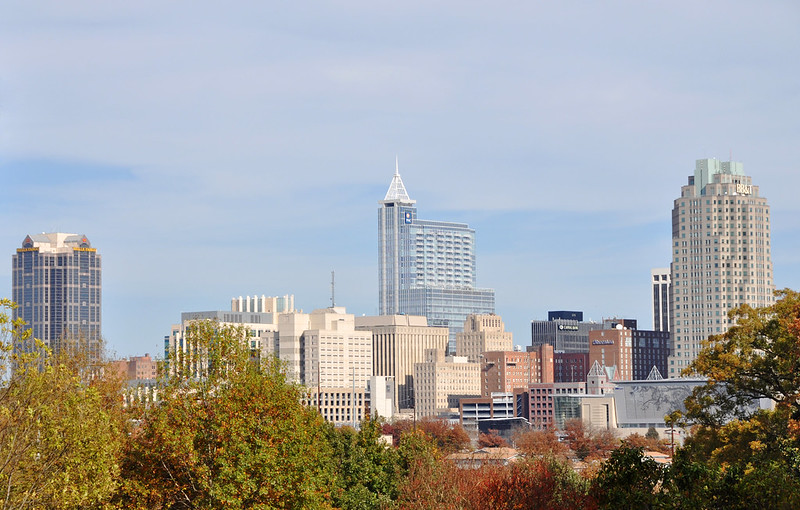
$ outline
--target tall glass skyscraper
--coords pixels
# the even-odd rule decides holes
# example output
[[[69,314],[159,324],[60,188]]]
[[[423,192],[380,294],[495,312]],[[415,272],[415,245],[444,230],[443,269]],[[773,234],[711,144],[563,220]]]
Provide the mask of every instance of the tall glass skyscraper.
[[[450,332],[450,351],[454,353],[456,333],[462,331],[467,315],[494,313],[495,304],[494,289],[476,288],[475,233],[467,224],[418,219],[414,200],[410,199],[397,168],[385,197],[379,204],[378,226],[379,284],[379,314],[384,315],[401,314],[426,316],[429,326],[448,327]]]
[[[62,348],[62,341],[68,339],[85,341],[94,350],[90,354],[99,355],[99,342],[101,338],[101,257],[85,236],[65,233],[45,233],[37,235],[28,235],[12,257],[12,299],[18,306],[14,311],[14,319],[21,317],[33,331],[33,337],[41,340],[56,353]]]
[[[770,240],[770,211],[767,201],[745,173],[741,162],[724,162],[714,159],[696,160],[695,171],[681,191],[681,196],[675,200],[672,212],[672,239],[671,274],[672,290],[670,311],[671,353],[669,360],[669,377],[677,377],[696,357],[703,341],[711,335],[724,333],[733,324],[726,314],[734,307],[745,304],[760,308],[774,303],[774,284]]]

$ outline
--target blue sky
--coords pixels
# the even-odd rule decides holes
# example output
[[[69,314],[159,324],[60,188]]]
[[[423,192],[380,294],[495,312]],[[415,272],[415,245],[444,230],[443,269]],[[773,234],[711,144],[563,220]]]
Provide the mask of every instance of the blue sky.
[[[55,230],[85,234],[100,251],[104,262],[103,330],[111,348],[121,356],[161,352],[163,338],[182,311],[226,309],[232,296],[295,294],[297,306],[307,311],[329,305],[331,269],[336,271],[336,302],[356,314],[377,313],[377,203],[387,191],[398,155],[401,174],[422,218],[467,222],[477,230],[478,286],[496,288],[497,310],[520,345],[530,344],[529,323],[553,309],[582,309],[588,318],[633,317],[649,328],[649,270],[669,263],[670,208],[699,157],[739,160],[770,202],[776,286],[800,289],[800,122],[800,7],[794,2],[512,2],[490,5],[484,2],[232,2],[11,2],[0,5],[0,173],[2,180],[0,246],[10,259],[0,269],[0,287],[11,297],[10,256],[27,234]]]

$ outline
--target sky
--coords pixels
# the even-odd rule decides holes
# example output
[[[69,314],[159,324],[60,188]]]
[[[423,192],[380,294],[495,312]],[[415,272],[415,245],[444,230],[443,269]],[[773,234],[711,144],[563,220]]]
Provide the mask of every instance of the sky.
[[[229,309],[232,296],[295,294],[296,306],[307,311],[331,305],[331,271],[335,271],[335,302],[355,314],[377,315],[377,209],[389,186],[398,157],[400,173],[421,218],[465,222],[476,230],[478,286],[496,289],[496,308],[518,345],[530,345],[530,320],[546,319],[548,310],[582,310],[586,319],[637,318],[641,328],[650,328],[650,269],[670,264],[671,208],[699,158],[740,161],[771,206],[775,286],[800,289],[800,30],[800,4],[794,1],[556,2],[390,2],[6,1],[0,5],[0,204],[0,250],[9,257],[0,267],[0,295],[11,297],[11,257],[27,234],[58,231],[85,234],[103,256],[103,333],[114,355],[163,354],[163,339],[182,312]]]

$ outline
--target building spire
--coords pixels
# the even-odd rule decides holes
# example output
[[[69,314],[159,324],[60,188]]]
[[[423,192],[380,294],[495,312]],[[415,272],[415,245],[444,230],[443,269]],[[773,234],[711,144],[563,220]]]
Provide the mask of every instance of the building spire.
[[[396,168],[389,188],[384,198],[384,202],[400,202],[410,204],[416,203],[415,201],[410,199],[399,173],[399,159],[396,155]]]

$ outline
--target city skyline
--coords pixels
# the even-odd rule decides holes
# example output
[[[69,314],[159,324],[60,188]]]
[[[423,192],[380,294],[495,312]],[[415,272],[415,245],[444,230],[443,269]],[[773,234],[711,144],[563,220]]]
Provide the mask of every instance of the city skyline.
[[[245,2],[218,11],[203,3],[141,3],[130,5],[11,2],[0,8],[0,174],[6,186],[0,244],[11,254],[29,233],[65,231],[86,234],[103,253],[103,333],[118,356],[157,353],[175,318],[186,311],[226,309],[234,296],[294,294],[297,307],[309,311],[330,304],[330,270],[336,270],[336,301],[358,316],[378,313],[375,201],[383,195],[398,154],[402,173],[427,217],[469,224],[477,233],[478,286],[496,289],[495,309],[518,345],[530,345],[530,320],[546,318],[547,310],[583,310],[588,321],[610,316],[633,317],[650,329],[650,269],[669,265],[672,200],[699,158],[741,161],[770,203],[775,287],[800,288],[800,206],[794,197],[800,184],[797,112],[800,8],[794,2],[748,3],[594,4],[523,5],[489,9],[457,3],[380,6],[320,4],[312,13],[301,6]],[[0,266],[0,285],[11,294],[11,266]]]

